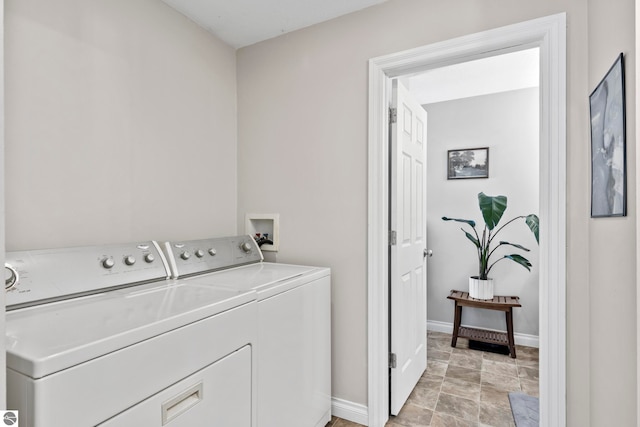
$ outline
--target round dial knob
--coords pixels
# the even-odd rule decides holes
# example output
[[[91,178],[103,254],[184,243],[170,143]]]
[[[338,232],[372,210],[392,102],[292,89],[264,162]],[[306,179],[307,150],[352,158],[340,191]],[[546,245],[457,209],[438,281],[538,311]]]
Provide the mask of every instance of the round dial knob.
[[[249,253],[250,252],[252,248],[250,243],[249,242],[245,242],[241,244],[240,247],[245,253]]]
[[[189,252],[188,251],[184,251],[180,256],[183,260],[188,260],[190,257],[191,256]]]
[[[136,260],[134,256],[128,255],[130,256],[126,256],[123,261],[126,265],[131,266],[135,264]]]
[[[203,251],[199,249],[195,251],[195,255],[199,258],[202,258],[204,255],[204,251]]]
[[[18,281],[18,274],[16,270],[7,264],[5,264],[5,289],[11,289]]]
[[[211,256],[215,256],[216,254],[217,253],[215,248],[210,248],[208,251],[208,252]]]
[[[110,257],[106,257],[101,262],[103,267],[107,269],[111,269],[115,264],[114,260]]]
[[[145,262],[150,263],[152,263],[155,259],[154,255],[150,253],[148,255],[147,253],[144,257]]]

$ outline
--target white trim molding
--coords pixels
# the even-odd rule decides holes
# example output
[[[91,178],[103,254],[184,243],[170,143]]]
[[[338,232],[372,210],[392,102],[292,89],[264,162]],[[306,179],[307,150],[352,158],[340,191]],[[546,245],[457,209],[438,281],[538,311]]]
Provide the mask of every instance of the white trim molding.
[[[539,337],[534,335],[518,333],[516,332],[514,335],[515,344],[525,346],[539,348]],[[432,331],[445,333],[452,334],[453,330],[453,324],[448,322],[428,320],[427,323],[427,330]],[[460,325],[465,326],[472,327],[476,329],[484,329],[476,326],[470,325]]]
[[[388,312],[388,250],[387,246],[389,197],[388,190],[388,115],[390,79],[430,69],[537,46],[540,50],[540,245],[540,337],[540,426],[559,427],[566,425],[566,159],[566,14],[558,14],[371,59],[369,63],[369,117],[368,230],[368,427],[383,427],[389,417],[388,346],[389,317]]]
[[[352,422],[364,425],[368,425],[368,413],[367,406],[334,397],[331,400],[332,415]]]

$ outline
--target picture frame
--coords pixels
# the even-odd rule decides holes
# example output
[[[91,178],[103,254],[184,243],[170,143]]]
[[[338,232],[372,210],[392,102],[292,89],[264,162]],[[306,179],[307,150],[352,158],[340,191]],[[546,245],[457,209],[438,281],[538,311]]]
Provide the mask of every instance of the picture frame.
[[[462,179],[476,179],[489,177],[489,147],[481,147],[479,148],[457,149],[447,151],[447,180]]]
[[[621,52],[614,63],[601,81],[589,96],[591,139],[591,214],[591,218],[626,216],[627,199],[626,144],[625,80],[624,75],[624,57]]]

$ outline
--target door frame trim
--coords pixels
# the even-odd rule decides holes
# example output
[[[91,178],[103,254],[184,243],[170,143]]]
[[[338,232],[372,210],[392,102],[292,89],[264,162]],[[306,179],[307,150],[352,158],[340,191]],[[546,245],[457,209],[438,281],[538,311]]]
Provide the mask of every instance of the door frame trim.
[[[540,50],[540,213],[541,218],[539,307],[540,337],[540,407],[541,425],[562,426],[566,424],[566,163],[566,14],[562,13],[387,55],[369,59],[368,214],[367,280],[368,296],[368,426],[383,427],[389,416],[388,339],[389,325],[388,300],[388,216],[389,197],[388,110],[390,95],[390,79],[430,69],[481,58],[537,46]]]

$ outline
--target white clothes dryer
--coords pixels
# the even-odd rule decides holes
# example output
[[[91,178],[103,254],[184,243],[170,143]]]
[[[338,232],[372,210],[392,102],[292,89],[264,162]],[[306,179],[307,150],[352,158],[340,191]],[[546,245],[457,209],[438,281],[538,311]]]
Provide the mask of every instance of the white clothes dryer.
[[[245,292],[253,290],[257,293],[258,314],[257,319],[257,424],[262,427],[323,427],[331,420],[331,281],[329,268],[294,265],[264,262],[259,247],[251,236],[230,237],[165,243],[164,248],[176,283],[195,286],[208,286]],[[224,268],[232,260],[241,265],[231,268]]]

